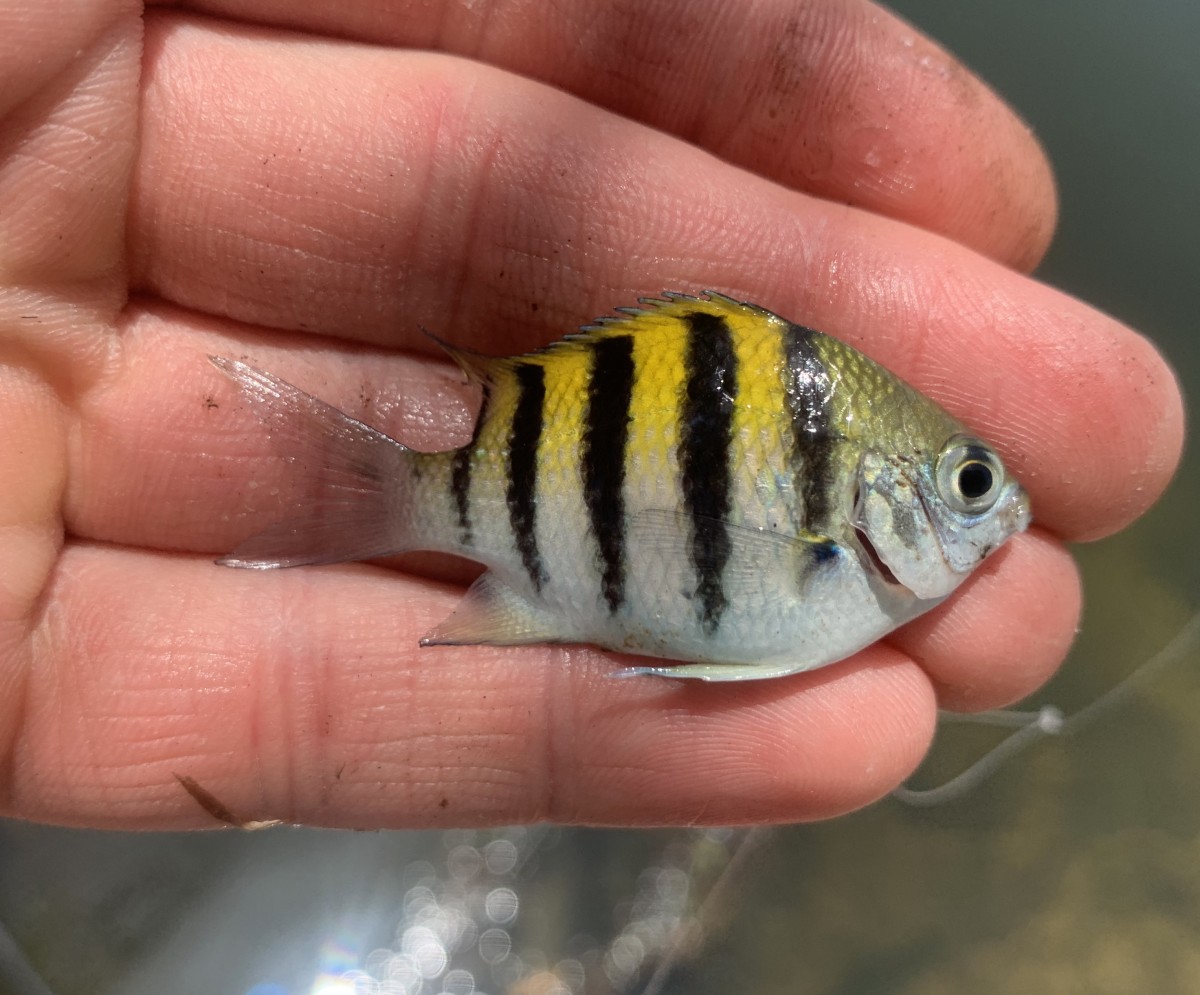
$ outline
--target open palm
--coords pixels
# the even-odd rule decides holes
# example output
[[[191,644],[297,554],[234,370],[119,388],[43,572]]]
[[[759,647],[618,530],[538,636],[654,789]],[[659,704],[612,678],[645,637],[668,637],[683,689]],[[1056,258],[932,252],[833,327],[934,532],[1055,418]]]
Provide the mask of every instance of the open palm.
[[[78,825],[170,828],[213,824],[175,778],[192,778],[244,816],[351,826],[466,824],[544,819],[605,823],[746,822],[815,818],[861,805],[897,784],[927,748],[936,706],[989,708],[1030,692],[1064,656],[1078,615],[1078,578],[1062,541],[1108,534],[1139,515],[1164,487],[1181,449],[1181,404],[1171,374],[1143,338],[1024,275],[1046,248],[1056,210],[1049,171],[1029,134],[980,83],[903,23],[857,0],[531,2],[527,0],[215,0],[144,10],[127,0],[0,1],[0,684],[0,813]],[[840,666],[750,686],[693,686],[652,679],[612,680],[613,656],[579,647],[417,649],[418,636],[450,612],[462,589],[442,575],[362,565],[261,574],[223,570],[211,560],[276,518],[296,486],[206,353],[244,357],[416,446],[447,447],[470,429],[461,391],[419,334],[423,325],[460,344],[501,355],[543,343],[643,293],[725,290],[844,338],[897,371],[995,443],[1031,493],[1037,527],[1015,539],[942,608]]]

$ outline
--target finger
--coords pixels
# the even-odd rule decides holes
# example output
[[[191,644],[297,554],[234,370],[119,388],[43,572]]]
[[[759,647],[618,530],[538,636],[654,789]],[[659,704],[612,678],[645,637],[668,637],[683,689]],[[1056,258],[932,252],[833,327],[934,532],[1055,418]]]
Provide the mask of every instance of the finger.
[[[1129,330],[1072,300],[916,229],[779,189],[655,132],[603,114],[537,85],[452,59],[303,43],[281,46],[175,21],[155,32],[131,239],[136,278],[151,291],[186,305],[270,326],[319,331],[368,342],[416,346],[423,324],[461,344],[501,353],[542,343],[640,293],[713,286],[844,338],[933,396],[994,443],[1028,486],[1038,521],[1064,538],[1094,537],[1115,530],[1139,515],[1160,493],[1178,460],[1182,439],[1182,404],[1172,375],[1152,347]],[[356,80],[352,109],[341,95],[347,77]],[[299,146],[291,123],[308,122]]]
[[[270,438],[229,381],[204,360],[206,352],[239,357],[309,389],[354,416],[420,448],[447,448],[464,442],[470,435],[471,411],[460,382],[448,378],[435,363],[370,350],[306,349],[282,336],[257,334],[230,324],[186,320],[176,311],[159,308],[132,318],[122,332],[124,373],[89,395],[72,438],[70,485],[63,508],[71,533],[118,544],[213,554],[226,552],[308,499],[306,473],[274,456]],[[957,599],[894,637],[894,645],[919,662],[942,691],[945,704],[974,709],[998,705],[1031,692],[1062,659],[1075,628],[1079,610],[1076,572],[1068,553],[1043,533],[1014,538],[1013,549],[990,560]]]
[[[663,680],[610,678],[619,658],[583,648],[416,648],[418,635],[453,606],[453,596],[369,567],[249,574],[179,557],[69,546],[51,585],[30,664],[24,716],[1,788],[5,814],[46,821],[124,828],[179,828],[212,826],[212,818],[179,785],[176,775],[193,779],[242,817],[351,827],[469,825],[537,821],[638,824],[758,822],[818,818],[859,806],[889,790],[919,761],[933,730],[933,695],[918,668],[882,647],[835,671],[748,685],[700,688]]]
[[[66,0],[42,11],[40,6],[6,0],[0,7],[0,102],[0,116],[6,116],[23,101],[27,100],[71,63],[78,62],[81,52],[92,47],[97,37],[103,35],[111,20],[125,11],[132,12],[139,4],[117,0],[98,2],[94,0]]]
[[[94,540],[164,550],[225,553],[245,537],[277,521],[284,509],[308,499],[306,475],[278,457],[261,422],[248,410],[235,385],[206,359],[209,355],[237,357],[289,379],[414,448],[429,451],[451,449],[468,441],[479,400],[450,363],[327,342],[325,348],[298,337],[280,337],[138,301],[127,310],[121,325],[120,362],[80,400],[69,445],[71,473],[63,501],[63,518],[70,534]]]
[[[7,312],[19,296],[25,298],[10,316],[37,314],[36,306],[52,292],[69,291],[82,305],[106,304],[108,314],[118,305],[116,270],[122,257],[123,219],[133,153],[141,26],[135,4],[111,2],[100,4],[70,4],[86,8],[80,21],[63,28],[60,19],[70,11],[24,9],[0,43],[0,108],[4,109],[0,167],[0,284],[6,289],[0,303]],[[10,62],[3,58],[6,50],[17,50]]]
[[[541,81],[685,139],[777,182],[938,231],[1018,268],[1031,269],[1045,252],[1055,223],[1056,201],[1049,166],[1027,127],[957,61],[891,13],[861,0],[797,3],[792,0],[747,4],[710,0],[653,3],[580,0],[545,5],[499,0],[483,3],[354,2],[332,6],[312,0],[203,0],[188,6],[241,19],[378,43],[437,49],[477,59]]]
[[[0,754],[6,754],[23,707],[29,630],[62,538],[59,504],[67,468],[63,398],[71,396],[74,373],[58,372],[50,382],[43,374],[68,354],[77,359],[86,379],[104,348],[97,330],[123,303],[124,285],[120,267],[126,191],[132,162],[140,31],[140,5],[126,2],[68,3],[49,5],[0,3],[0,427]]]
[[[978,711],[1006,706],[1030,694],[1047,680],[1064,659],[1076,633],[1082,607],[1080,577],[1073,560],[1064,547],[1036,529],[1013,537],[1001,551],[984,563],[955,595],[951,604],[915,620],[889,636],[887,642],[915,660],[937,686],[942,707],[959,711]]]

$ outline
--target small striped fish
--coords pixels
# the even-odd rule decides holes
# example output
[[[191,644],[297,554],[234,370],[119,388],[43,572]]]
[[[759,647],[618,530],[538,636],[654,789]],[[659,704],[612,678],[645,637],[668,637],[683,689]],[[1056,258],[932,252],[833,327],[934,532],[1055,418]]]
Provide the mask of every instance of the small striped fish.
[[[944,599],[985,556],[1029,523],[1028,498],[992,450],[939,407],[854,349],[753,305],[710,292],[702,298],[673,294],[623,310],[539,351],[513,358],[491,358],[446,347],[469,378],[482,384],[483,402],[470,443],[455,452],[419,453],[270,375],[230,359],[213,359],[314,478],[314,500],[284,522],[245,542],[221,562],[234,567],[265,568],[365,559],[418,548],[464,555],[488,567],[449,619],[422,640],[422,645],[575,642],[687,662],[632,671],[709,680],[759,679],[812,669],[844,658]]]

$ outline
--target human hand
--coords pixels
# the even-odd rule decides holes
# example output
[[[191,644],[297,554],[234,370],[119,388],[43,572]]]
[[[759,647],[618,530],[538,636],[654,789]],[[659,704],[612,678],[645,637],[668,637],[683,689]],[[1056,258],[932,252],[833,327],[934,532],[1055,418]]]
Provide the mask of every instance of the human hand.
[[[964,69],[888,14],[853,0],[564,3],[218,0],[148,10],[143,51],[140,4],[110,0],[47,5],[0,0],[0,425],[0,813],[29,819],[114,828],[180,828],[213,824],[175,778],[192,778],[242,817],[358,827],[458,825],[536,820],[631,824],[764,822],[822,817],[864,804],[895,786],[927,749],[938,703],[977,710],[1028,694],[1063,659],[1079,613],[1078,576],[1062,541],[1104,535],[1130,522],[1161,492],[1181,452],[1182,406],[1171,374],[1148,343],[1108,318],[1023,276],[1047,247],[1056,211],[1049,171],[1027,131]],[[451,612],[461,592],[445,581],[363,565],[261,574],[220,569],[211,560],[279,517],[290,486],[263,433],[205,354],[244,357],[418,447],[460,442],[470,417],[418,327],[496,355],[535,346],[644,293],[723,290],[848,340],[935,398],[995,444],[1030,492],[1037,524],[994,557],[946,605],[843,664],[788,679],[717,687],[611,678],[613,655],[578,647],[417,649],[418,636]]]

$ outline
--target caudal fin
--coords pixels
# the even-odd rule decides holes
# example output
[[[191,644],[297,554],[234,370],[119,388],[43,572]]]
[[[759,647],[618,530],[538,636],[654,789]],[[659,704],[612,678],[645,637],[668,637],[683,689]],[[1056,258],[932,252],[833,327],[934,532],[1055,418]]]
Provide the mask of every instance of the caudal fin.
[[[241,543],[218,563],[234,567],[260,569],[341,562],[373,558],[412,548],[404,506],[412,452],[395,440],[280,379],[235,360],[210,355],[210,362],[237,384],[244,399],[269,430],[275,452],[294,465],[304,480],[304,500],[283,512],[289,517]]]

